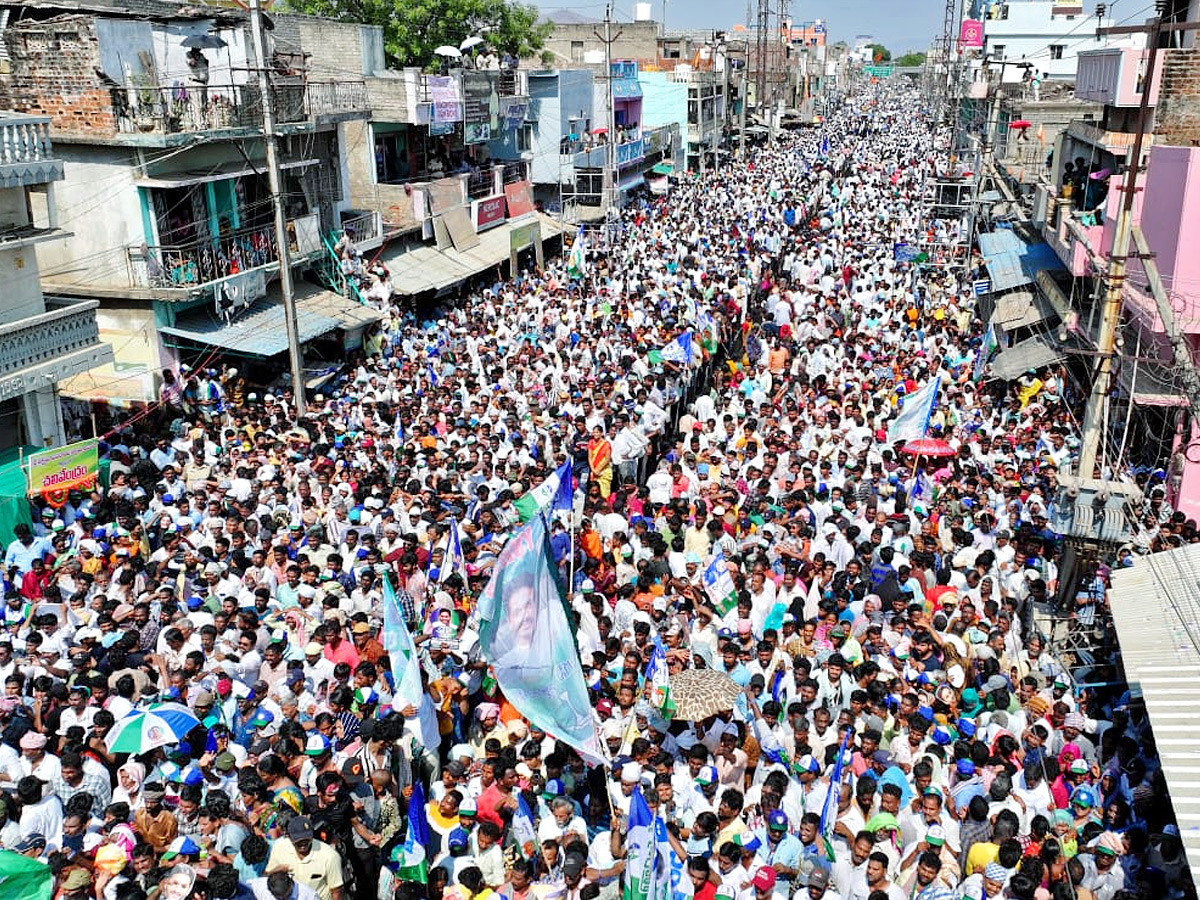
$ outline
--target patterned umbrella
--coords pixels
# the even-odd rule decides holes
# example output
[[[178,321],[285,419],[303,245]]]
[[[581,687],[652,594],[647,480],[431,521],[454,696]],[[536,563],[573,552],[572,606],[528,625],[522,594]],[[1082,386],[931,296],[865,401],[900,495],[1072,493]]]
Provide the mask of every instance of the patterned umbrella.
[[[934,438],[922,438],[910,441],[902,447],[902,452],[913,455],[937,458],[954,456],[956,451],[949,443],[943,440]]]
[[[743,689],[726,674],[712,669],[688,669],[670,676],[670,691],[676,707],[672,719],[699,721],[724,711],[732,709]]]
[[[179,703],[165,702],[152,705],[148,709],[131,711],[113,726],[105,737],[105,743],[110,753],[127,753],[140,754],[157,747],[178,743],[189,732],[200,725],[200,721],[188,707]]]

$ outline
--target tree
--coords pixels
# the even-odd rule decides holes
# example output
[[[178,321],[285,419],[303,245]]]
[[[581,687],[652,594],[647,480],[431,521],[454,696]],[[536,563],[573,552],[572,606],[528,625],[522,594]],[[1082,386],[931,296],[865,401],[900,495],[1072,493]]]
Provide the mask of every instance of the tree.
[[[900,67],[919,67],[924,65],[926,60],[926,54],[922,52],[910,51],[894,60],[895,64]]]
[[[869,44],[869,48],[872,52],[872,58],[875,63],[885,63],[891,60],[891,51],[883,45],[878,43]]]
[[[432,51],[442,45],[458,46],[468,37],[479,34],[497,54],[509,53],[519,57],[529,57],[541,49],[553,28],[549,23],[538,24],[540,13],[536,6],[503,0],[289,0],[289,6],[302,13],[381,26],[383,30],[385,51],[391,64],[402,66],[431,67],[439,61]]]

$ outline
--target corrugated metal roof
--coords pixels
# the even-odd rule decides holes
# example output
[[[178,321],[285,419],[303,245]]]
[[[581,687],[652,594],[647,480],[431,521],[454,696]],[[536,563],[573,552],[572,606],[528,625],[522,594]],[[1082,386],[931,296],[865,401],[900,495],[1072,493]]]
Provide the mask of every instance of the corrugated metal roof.
[[[1039,271],[1064,268],[1053,249],[1047,243],[1025,244],[1016,233],[1008,229],[997,229],[996,231],[983,233],[978,236],[979,247],[991,280],[992,292],[1012,290],[1034,282]]]
[[[1200,716],[1200,547],[1195,544],[1139,558],[1133,567],[1113,571],[1110,603],[1121,649],[1126,677],[1135,696],[1139,691],[1144,700],[1187,858],[1192,867],[1200,866],[1200,745],[1195,724]]]
[[[992,377],[1009,380],[1016,378],[1029,369],[1035,370],[1063,359],[1061,354],[1043,338],[1034,336],[1009,348],[1002,350],[989,366]]]
[[[506,223],[480,234],[478,246],[465,251],[449,250],[442,251],[431,245],[424,245],[386,257],[384,263],[392,273],[392,280],[398,294],[415,295],[452,286],[509,259],[510,255],[510,235],[513,227],[522,228],[526,221]],[[542,240],[560,234],[563,230],[553,219],[540,214],[536,217],[540,223]]]
[[[228,325],[216,316],[211,308],[196,309],[179,316],[174,325],[160,328],[163,333],[198,343],[221,347],[239,354],[266,358],[284,352],[288,345],[286,322],[281,298],[276,286],[267,297],[258,301]],[[331,292],[308,285],[298,285],[296,302],[299,339],[304,343],[339,329],[355,329],[379,320],[383,315],[375,310]]]

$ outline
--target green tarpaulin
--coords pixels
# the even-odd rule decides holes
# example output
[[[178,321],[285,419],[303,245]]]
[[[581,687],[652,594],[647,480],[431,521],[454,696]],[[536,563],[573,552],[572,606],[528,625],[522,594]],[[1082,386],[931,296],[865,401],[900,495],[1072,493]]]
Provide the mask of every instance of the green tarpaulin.
[[[669,175],[674,172],[674,168],[673,164],[667,163],[659,163],[652,167],[651,172],[658,175]]]
[[[13,528],[20,523],[32,524],[30,505],[27,498],[27,480],[25,472],[21,466],[22,450],[25,456],[38,451],[37,447],[14,448],[0,451],[0,553],[14,539]]]

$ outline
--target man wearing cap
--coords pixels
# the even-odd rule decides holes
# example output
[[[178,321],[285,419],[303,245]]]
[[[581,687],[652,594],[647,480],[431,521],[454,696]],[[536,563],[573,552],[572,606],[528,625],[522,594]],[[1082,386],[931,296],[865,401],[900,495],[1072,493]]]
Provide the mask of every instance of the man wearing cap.
[[[800,859],[803,849],[800,839],[789,832],[789,822],[787,814],[782,809],[773,809],[766,816],[765,828],[761,828],[755,833],[762,843],[760,855],[774,871],[780,883],[780,892],[787,896],[800,868]]]
[[[310,887],[321,900],[342,900],[343,881],[341,859],[332,847],[314,838],[311,822],[307,816],[295,816],[288,822],[286,838],[279,838],[273,843],[266,867],[268,877],[275,872],[285,871],[298,883]]]

